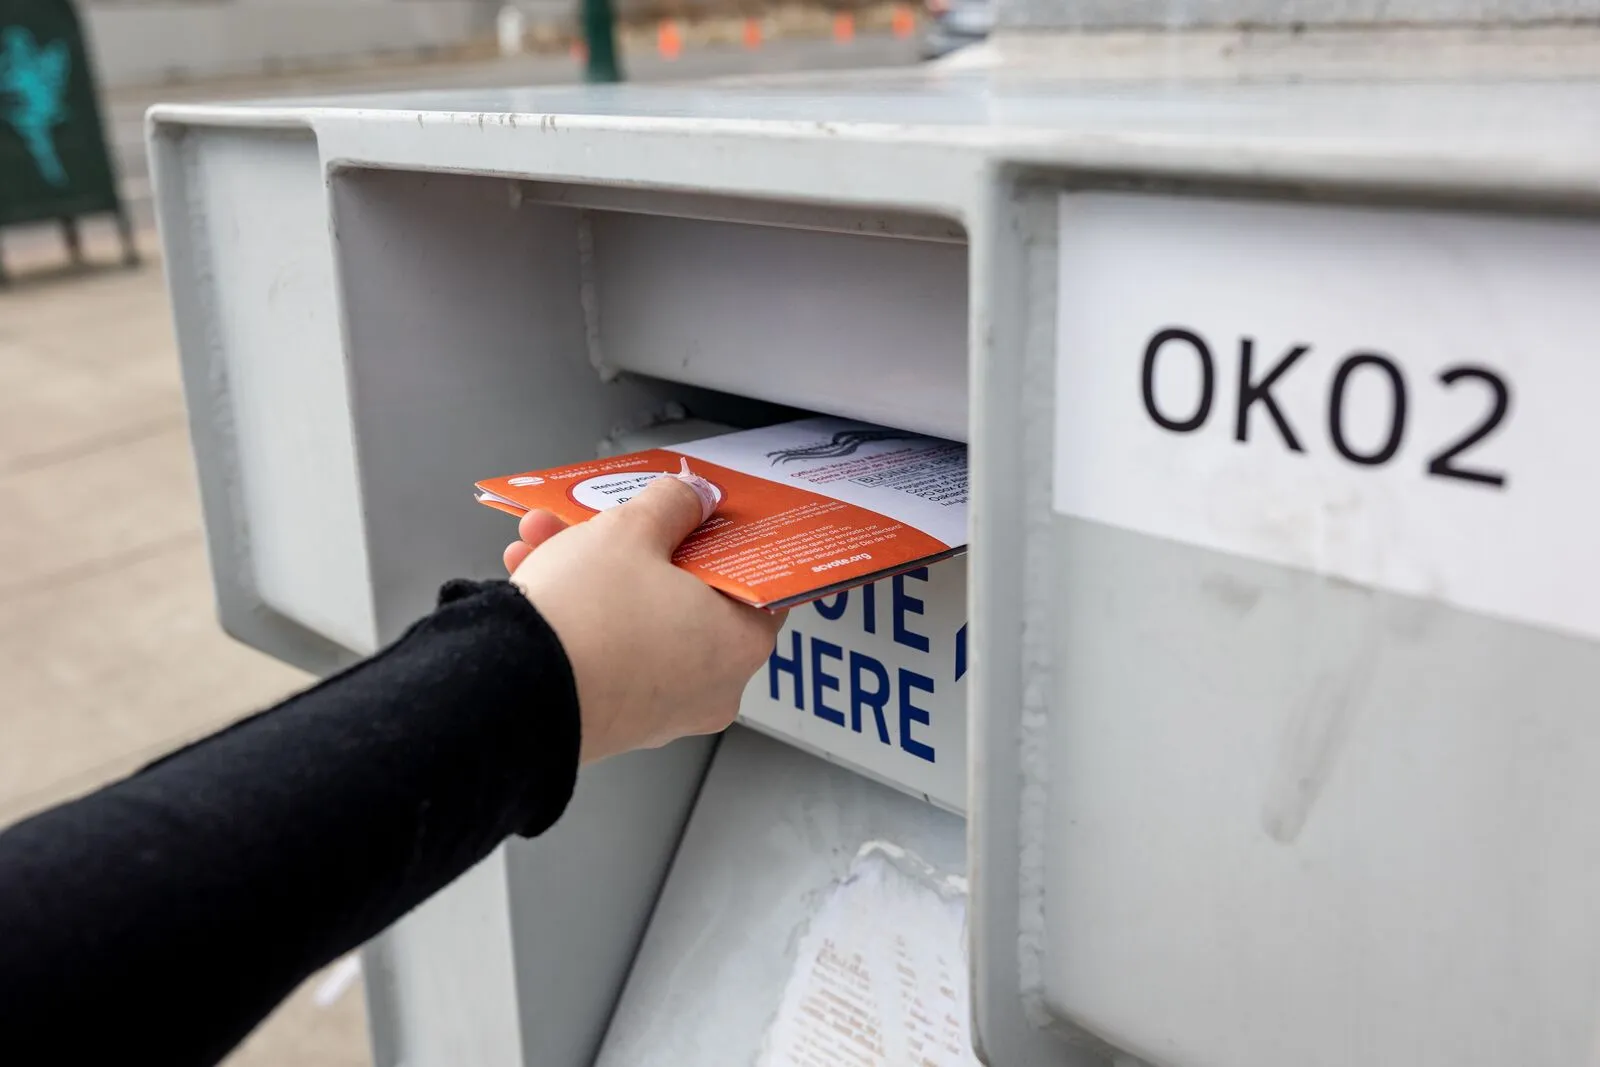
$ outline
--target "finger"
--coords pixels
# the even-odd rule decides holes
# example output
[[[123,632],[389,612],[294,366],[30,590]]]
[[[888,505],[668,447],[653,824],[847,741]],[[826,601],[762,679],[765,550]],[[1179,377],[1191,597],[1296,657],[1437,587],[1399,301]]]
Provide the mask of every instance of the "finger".
[[[503,563],[508,573],[514,573],[533,551],[533,547],[520,540],[507,546],[503,554]]]
[[[772,653],[787,618],[787,611],[771,612],[761,609],[750,608],[752,624],[748,630],[754,654],[763,662]]]
[[[531,548],[536,548],[566,528],[566,524],[551,512],[540,509],[528,511],[520,520],[518,528],[519,539]]]
[[[634,530],[663,555],[670,555],[703,520],[702,502],[694,490],[674,477],[661,477],[651,482],[637,495],[611,512],[617,522]]]

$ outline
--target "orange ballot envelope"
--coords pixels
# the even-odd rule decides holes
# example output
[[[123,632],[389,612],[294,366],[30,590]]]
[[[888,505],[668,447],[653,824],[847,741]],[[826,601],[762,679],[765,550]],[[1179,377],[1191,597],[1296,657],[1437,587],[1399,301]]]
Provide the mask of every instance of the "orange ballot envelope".
[[[725,594],[752,605],[775,610],[829,595],[966,551],[968,474],[966,445],[849,420],[817,417],[584,463],[490,479],[476,483],[479,502],[514,515],[545,508],[572,525],[626,501],[657,476],[688,471],[709,481],[721,495],[716,512],[684,541],[673,561]]]

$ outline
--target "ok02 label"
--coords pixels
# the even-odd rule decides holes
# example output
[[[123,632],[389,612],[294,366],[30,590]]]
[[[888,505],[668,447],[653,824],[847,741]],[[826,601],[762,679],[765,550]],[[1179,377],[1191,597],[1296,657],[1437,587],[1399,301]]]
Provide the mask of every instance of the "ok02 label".
[[[1084,192],[1061,196],[1053,498],[1056,512],[1529,623],[1600,637],[1600,482],[1595,455],[1600,422],[1592,411],[1600,392],[1600,227],[1591,222]]]

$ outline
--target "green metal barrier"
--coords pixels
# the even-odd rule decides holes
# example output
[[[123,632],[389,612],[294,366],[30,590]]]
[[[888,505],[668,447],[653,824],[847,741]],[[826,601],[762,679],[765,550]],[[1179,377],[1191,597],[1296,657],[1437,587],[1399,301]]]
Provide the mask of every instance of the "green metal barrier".
[[[73,262],[82,262],[77,220],[83,216],[108,213],[116,218],[127,264],[137,263],[137,255],[102,125],[95,84],[81,24],[69,0],[0,0],[0,226],[58,219]],[[6,278],[0,261],[0,283]]]

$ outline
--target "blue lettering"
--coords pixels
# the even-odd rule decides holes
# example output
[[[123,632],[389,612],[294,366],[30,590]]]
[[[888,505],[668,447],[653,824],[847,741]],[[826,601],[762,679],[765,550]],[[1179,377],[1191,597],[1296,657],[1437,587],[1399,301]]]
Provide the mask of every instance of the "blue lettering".
[[[922,600],[912,597],[905,592],[904,579],[911,578],[926,582],[928,578],[928,570],[924,566],[893,577],[893,637],[895,642],[924,653],[930,650],[929,638],[910,629],[904,624],[907,613],[920,615],[924,613],[924,604]]]
[[[842,711],[826,706],[823,696],[826,690],[840,690],[840,678],[825,673],[823,667],[823,657],[843,661],[843,649],[838,645],[813,637],[811,641],[811,657],[813,714],[842,727],[846,724]]]
[[[876,633],[876,584],[871,584],[862,588],[863,620],[864,633]]]
[[[955,680],[959,681],[967,671],[967,624],[964,623],[956,633],[955,660]]]
[[[788,658],[782,657],[775,648],[769,657],[768,665],[770,698],[774,701],[780,700],[779,673],[789,673],[794,681],[794,704],[797,709],[804,710],[803,697],[802,635],[796,629],[791,633],[792,645],[792,656]]]
[[[892,744],[885,717],[884,709],[890,697],[891,685],[887,671],[877,659],[862,653],[850,651],[850,676],[851,729],[860,734],[862,727],[862,707],[872,708],[880,741],[886,745]],[[877,679],[876,691],[868,692],[863,686],[863,676],[868,672]]]
[[[825,599],[818,599],[813,603],[817,611],[825,620],[836,621],[842,617],[846,609],[848,601],[848,592],[841,592],[834,599],[834,603],[830,606],[825,604]]]
[[[912,705],[912,689],[932,694],[934,690],[934,680],[903,668],[899,672],[900,746],[903,750],[930,763],[936,762],[934,748],[912,738],[910,733],[912,723],[930,724],[929,712]]]

